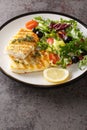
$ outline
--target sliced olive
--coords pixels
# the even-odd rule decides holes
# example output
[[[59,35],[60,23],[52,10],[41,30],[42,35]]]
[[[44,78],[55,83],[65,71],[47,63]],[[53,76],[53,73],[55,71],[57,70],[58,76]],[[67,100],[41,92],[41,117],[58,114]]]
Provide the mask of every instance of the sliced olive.
[[[79,57],[75,56],[73,56],[71,57],[72,63],[77,63],[79,61]]]
[[[68,42],[72,41],[72,37],[70,36],[65,36],[63,39],[65,43],[70,43]]]
[[[40,30],[35,28],[34,28],[31,30],[35,33]]]
[[[41,31],[37,30],[36,33],[40,39],[41,38],[43,37],[43,33]]]
[[[39,29],[33,28],[32,31],[37,34],[39,38],[42,38],[43,34]]]

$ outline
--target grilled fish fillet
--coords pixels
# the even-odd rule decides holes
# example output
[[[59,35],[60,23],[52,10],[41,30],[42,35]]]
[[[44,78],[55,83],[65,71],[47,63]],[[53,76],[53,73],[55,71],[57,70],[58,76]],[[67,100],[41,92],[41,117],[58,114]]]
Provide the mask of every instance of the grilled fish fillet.
[[[10,57],[11,59],[11,66],[10,66],[12,71],[16,73],[24,73],[29,72],[40,71],[45,69],[49,67],[50,66],[49,61],[49,54],[46,52],[40,52],[40,55],[38,56],[32,55],[28,55],[24,60],[14,59],[14,57]]]
[[[13,72],[18,73],[22,73],[31,72],[44,70],[44,69],[49,67],[50,63],[49,65],[49,54],[45,51],[41,51],[37,49],[37,43],[39,40],[38,36],[30,30],[23,28],[18,31],[18,32],[12,39],[9,43],[6,49],[7,49],[8,54],[11,60],[11,62],[10,67]]]
[[[36,47],[36,43],[39,39],[37,35],[30,30],[26,29],[27,28],[23,28],[18,31],[18,32],[12,39],[9,43],[6,49],[7,52],[9,56],[12,56],[19,59],[25,59],[29,54],[34,52]]]

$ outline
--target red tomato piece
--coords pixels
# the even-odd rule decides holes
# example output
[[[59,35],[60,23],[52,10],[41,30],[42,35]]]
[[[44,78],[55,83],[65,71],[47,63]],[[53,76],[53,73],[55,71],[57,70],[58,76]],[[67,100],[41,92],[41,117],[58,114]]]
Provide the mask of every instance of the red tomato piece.
[[[51,60],[53,64],[56,64],[57,60],[58,62],[60,58],[59,57],[57,54],[50,53],[49,56],[50,61]]]
[[[32,21],[28,21],[25,25],[27,29],[31,29],[31,30],[36,27],[38,26],[38,22],[34,20],[30,20]]]
[[[53,45],[54,39],[55,38],[48,38],[47,41],[47,43],[51,45],[52,43]]]

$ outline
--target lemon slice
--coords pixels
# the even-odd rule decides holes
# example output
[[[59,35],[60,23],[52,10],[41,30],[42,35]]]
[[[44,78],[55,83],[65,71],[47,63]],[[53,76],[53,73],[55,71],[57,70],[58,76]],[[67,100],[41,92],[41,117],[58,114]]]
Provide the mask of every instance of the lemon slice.
[[[66,81],[67,78],[68,80],[69,75],[69,71],[66,69],[61,68],[51,67],[52,68],[48,68],[43,71],[43,74],[44,78],[50,82],[57,83],[64,83],[62,82]]]

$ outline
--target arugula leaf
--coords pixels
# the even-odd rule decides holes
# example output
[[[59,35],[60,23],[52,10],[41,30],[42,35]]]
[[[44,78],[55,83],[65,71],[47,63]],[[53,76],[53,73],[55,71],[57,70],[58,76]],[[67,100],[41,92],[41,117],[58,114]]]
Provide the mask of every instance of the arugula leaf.
[[[48,48],[48,44],[45,39],[46,38],[42,38],[42,40],[41,38],[39,42],[37,42],[37,44],[39,49],[42,50],[46,50]]]

